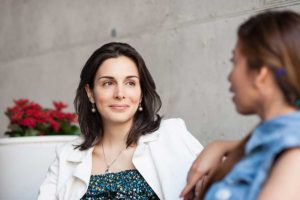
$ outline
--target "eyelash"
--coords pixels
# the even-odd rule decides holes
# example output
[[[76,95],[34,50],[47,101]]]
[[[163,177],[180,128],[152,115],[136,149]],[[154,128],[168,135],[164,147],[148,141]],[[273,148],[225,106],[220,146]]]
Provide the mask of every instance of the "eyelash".
[[[109,86],[113,84],[113,82],[111,81],[105,81],[107,82],[103,82],[102,85],[103,86]],[[126,84],[127,85],[134,86],[137,84],[133,81],[128,81]]]
[[[110,81],[105,81],[107,82],[103,82],[102,86],[108,86],[114,84]]]
[[[133,81],[130,81],[126,83],[131,86],[135,86],[137,84]]]

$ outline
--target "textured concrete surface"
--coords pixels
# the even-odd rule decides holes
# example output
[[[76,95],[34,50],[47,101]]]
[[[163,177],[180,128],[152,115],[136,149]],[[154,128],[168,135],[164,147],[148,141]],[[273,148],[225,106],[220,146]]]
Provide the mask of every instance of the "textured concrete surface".
[[[28,98],[38,102],[45,106],[51,106],[52,100],[61,100],[67,102],[73,111],[72,104],[79,78],[80,71],[86,60],[93,51],[104,43],[111,41],[121,41],[130,43],[142,54],[157,84],[158,89],[163,101],[163,108],[161,113],[166,117],[180,117],[185,120],[189,130],[204,144],[214,139],[221,138],[239,138],[248,132],[257,122],[256,117],[244,117],[236,114],[228,88],[227,75],[231,67],[229,61],[235,41],[236,30],[239,24],[250,16],[267,9],[290,9],[300,12],[300,0],[188,0],[184,1],[176,0],[89,0],[85,1],[75,0],[54,0],[50,1],[42,0],[1,0],[0,5],[0,116],[0,136],[4,133],[8,124],[7,120],[3,113],[8,106],[12,105],[13,99],[21,98]]]

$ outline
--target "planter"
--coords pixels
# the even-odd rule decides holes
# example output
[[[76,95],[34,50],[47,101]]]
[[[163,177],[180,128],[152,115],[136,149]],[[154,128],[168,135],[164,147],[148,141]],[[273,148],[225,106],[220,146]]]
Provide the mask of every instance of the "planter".
[[[60,144],[73,140],[79,136],[38,136],[36,137],[28,137],[6,138],[0,138],[0,199],[15,200],[29,200],[36,199],[40,185],[44,179],[49,166],[54,159],[55,155],[55,147]]]

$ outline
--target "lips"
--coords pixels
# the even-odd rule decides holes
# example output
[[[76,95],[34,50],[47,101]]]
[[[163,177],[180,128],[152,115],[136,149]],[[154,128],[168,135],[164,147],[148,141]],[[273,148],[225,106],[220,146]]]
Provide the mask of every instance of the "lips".
[[[229,89],[229,90],[233,95],[231,99],[233,100],[231,101],[235,101],[235,94],[233,90],[232,85]]]
[[[125,104],[113,104],[109,106],[110,108],[118,110],[123,110],[129,107],[129,105]]]

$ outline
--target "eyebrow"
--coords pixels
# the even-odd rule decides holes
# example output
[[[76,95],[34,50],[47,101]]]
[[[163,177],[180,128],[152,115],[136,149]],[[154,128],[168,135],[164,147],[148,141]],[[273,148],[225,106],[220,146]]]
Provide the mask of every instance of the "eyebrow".
[[[104,79],[114,79],[114,77],[110,76],[101,76],[97,78],[97,80]],[[125,79],[135,78],[139,79],[139,77],[134,75],[129,75],[128,77],[127,75]]]

